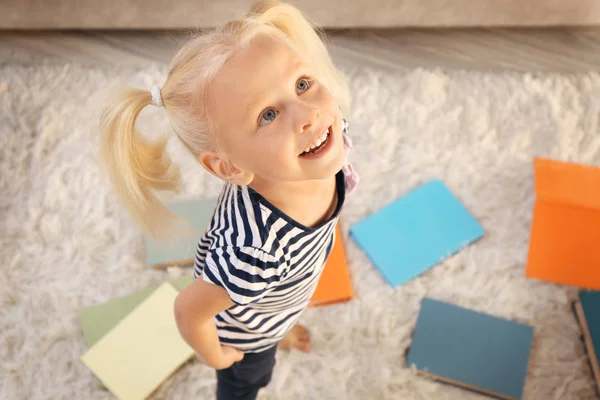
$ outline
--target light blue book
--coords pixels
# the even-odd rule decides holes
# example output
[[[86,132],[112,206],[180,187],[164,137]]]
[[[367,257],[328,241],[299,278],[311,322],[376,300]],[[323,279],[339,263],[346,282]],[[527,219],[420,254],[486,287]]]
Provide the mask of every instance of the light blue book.
[[[147,266],[157,268],[179,265],[180,266],[193,264],[199,239],[205,232],[213,216],[217,203],[217,198],[210,198],[198,200],[173,202],[168,207],[174,214],[183,219],[188,226],[181,230],[181,234],[166,238],[154,238],[148,235],[145,236],[146,259]]]
[[[390,285],[395,287],[415,278],[430,268],[483,236],[484,230],[479,223],[440,180],[433,180],[418,187],[379,211],[353,225],[349,233]]]
[[[533,340],[533,327],[513,321],[478,312],[425,297],[421,304],[421,308],[406,359],[406,367],[414,367],[421,373],[436,380],[501,399],[521,399],[523,395]]]

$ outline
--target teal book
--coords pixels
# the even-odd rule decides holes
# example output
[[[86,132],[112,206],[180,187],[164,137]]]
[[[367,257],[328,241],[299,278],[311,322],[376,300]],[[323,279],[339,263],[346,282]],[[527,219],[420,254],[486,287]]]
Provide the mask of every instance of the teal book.
[[[574,302],[573,306],[577,320],[581,328],[584,345],[595,382],[599,398],[600,396],[600,368],[598,360],[598,351],[600,351],[600,291],[584,291],[579,294],[578,299]]]
[[[423,298],[411,344],[407,352],[406,367],[415,367],[419,373],[439,381],[500,399],[521,399],[523,395],[533,340],[533,327],[520,323],[471,310],[429,298]]]
[[[413,279],[445,259],[483,236],[485,230],[441,180],[436,179],[421,185],[382,209],[353,225],[350,230],[351,236],[390,285],[395,287]]]
[[[169,209],[186,224],[185,229],[182,229],[181,234],[166,238],[154,238],[149,235],[145,235],[146,262],[147,266],[157,268],[172,266],[179,266],[192,265],[194,260],[198,242],[200,238],[205,232],[213,216],[217,203],[217,198],[209,198],[207,199],[175,202],[168,205]]]

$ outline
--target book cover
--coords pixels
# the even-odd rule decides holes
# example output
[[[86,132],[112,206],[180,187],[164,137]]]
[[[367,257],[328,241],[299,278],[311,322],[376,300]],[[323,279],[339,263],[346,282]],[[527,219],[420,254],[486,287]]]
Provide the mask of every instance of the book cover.
[[[397,286],[413,279],[440,262],[483,236],[484,232],[483,228],[441,180],[433,180],[416,188],[387,206],[353,225],[350,231],[351,235],[390,285]]]
[[[188,224],[182,231],[181,235],[167,238],[154,238],[149,235],[145,235],[146,263],[149,267],[159,268],[177,265],[181,266],[193,264],[199,239],[205,232],[211,220],[217,205],[217,198],[210,198],[206,199],[174,202],[167,207],[177,216]]]
[[[109,390],[120,400],[144,400],[154,392],[170,375],[192,356],[194,352],[181,337],[175,322],[173,303],[178,292],[170,283],[164,283],[150,294],[146,299],[92,346],[81,358],[85,365],[90,368]]]
[[[526,269],[527,277],[555,283],[580,287],[586,289],[600,290],[600,253],[595,248],[600,242],[600,168],[579,164],[540,158],[535,158],[534,163],[536,200],[534,204]]]
[[[130,294],[109,300],[103,303],[81,309],[78,317],[87,349],[91,347],[150,295],[159,286],[152,286],[132,293]],[[192,282],[193,278],[190,276],[183,276],[169,282],[178,292],[182,290]]]
[[[420,373],[437,380],[500,399],[521,399],[523,395],[533,340],[533,328],[527,325],[461,307],[429,298],[423,298],[411,344],[407,352],[406,367],[415,367]]]
[[[350,274],[349,272],[341,230],[339,224],[336,226],[336,235],[335,242],[320,278],[318,285],[311,299],[310,306],[321,306],[335,303],[348,301],[353,298],[353,291]]]
[[[599,398],[600,396],[600,366],[598,360],[598,351],[600,351],[600,291],[584,291],[579,294],[578,298],[573,304],[574,312],[581,329],[583,342],[586,350],[589,362],[596,385]]]

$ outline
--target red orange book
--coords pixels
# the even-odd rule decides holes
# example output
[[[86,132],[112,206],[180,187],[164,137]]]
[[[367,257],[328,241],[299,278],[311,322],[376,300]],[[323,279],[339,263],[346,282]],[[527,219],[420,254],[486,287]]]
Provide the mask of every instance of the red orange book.
[[[346,258],[340,227],[338,225],[336,229],[336,238],[334,246],[324,268],[317,288],[311,300],[311,306],[320,306],[334,303],[347,301],[353,299],[353,291]]]
[[[600,243],[600,168],[586,165],[540,158],[535,158],[534,163],[536,200],[534,205],[526,273],[527,277],[590,289],[600,290],[600,252],[596,248]]]

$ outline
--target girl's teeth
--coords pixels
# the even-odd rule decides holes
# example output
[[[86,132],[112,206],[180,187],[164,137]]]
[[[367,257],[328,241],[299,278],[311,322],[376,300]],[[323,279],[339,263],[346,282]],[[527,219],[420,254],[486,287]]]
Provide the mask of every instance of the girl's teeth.
[[[304,151],[305,153],[309,153],[312,150],[318,147],[326,141],[328,137],[329,131],[330,130],[326,130],[320,138],[318,138],[312,146],[305,149]]]
[[[308,149],[313,148],[315,148],[322,144],[322,143],[326,141],[328,135],[328,131],[326,131],[321,137],[317,139],[315,143]]]

